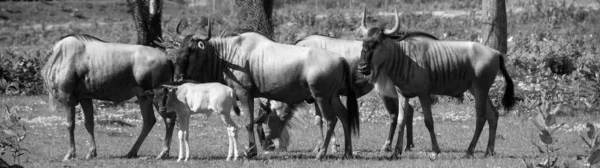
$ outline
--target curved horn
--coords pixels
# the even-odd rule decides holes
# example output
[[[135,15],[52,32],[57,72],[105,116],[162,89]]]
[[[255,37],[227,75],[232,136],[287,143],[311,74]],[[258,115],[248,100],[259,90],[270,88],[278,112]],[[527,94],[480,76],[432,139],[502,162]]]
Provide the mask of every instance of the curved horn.
[[[361,20],[361,24],[360,28],[362,29],[366,29],[366,5],[363,9],[362,17]]]
[[[206,39],[203,41],[207,41],[211,39],[212,35],[211,34],[212,28],[210,19],[208,19],[208,35]]]
[[[181,27],[181,26],[184,21],[184,19],[181,19],[177,25],[176,30],[176,34],[180,35],[181,33],[181,29],[180,31]]]
[[[209,19],[208,24],[208,35],[206,37],[202,38],[201,36],[197,35],[197,34],[192,37],[192,39],[197,40],[206,41],[210,40],[212,36],[211,33],[211,28],[212,30],[211,24]]]
[[[400,23],[399,15],[397,11],[397,6],[394,11],[395,13],[395,23],[394,27],[390,30],[384,30],[384,34],[388,35],[395,34],[400,28],[400,26],[399,21]]]

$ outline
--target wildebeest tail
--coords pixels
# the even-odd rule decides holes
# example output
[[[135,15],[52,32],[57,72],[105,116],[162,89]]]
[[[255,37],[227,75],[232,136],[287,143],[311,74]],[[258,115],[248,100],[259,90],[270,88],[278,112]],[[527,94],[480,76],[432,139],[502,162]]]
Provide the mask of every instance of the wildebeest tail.
[[[84,44],[78,40],[66,40],[65,38],[70,36],[66,36],[61,38],[53,47],[51,53],[47,59],[45,64],[41,71],[41,75],[44,83],[44,87],[47,92],[49,97],[48,102],[51,111],[57,111],[57,106],[59,103],[54,95],[57,91],[56,80],[58,71],[63,69],[63,65],[64,61],[68,59],[68,57],[72,57],[77,54],[83,51]]]
[[[499,64],[501,72],[505,79],[506,84],[505,93],[503,98],[502,103],[506,112],[507,112],[515,105],[514,90],[514,85],[512,80],[507,71],[505,66],[504,55],[501,55],[499,59],[500,59]]]
[[[237,97],[234,89],[231,89],[231,97],[235,99],[233,101],[232,103],[234,112],[238,117],[240,114],[240,110],[237,104],[238,97],[237,99]]]
[[[350,127],[354,134],[359,136],[360,134],[360,121],[358,107],[357,98],[352,87],[352,82],[353,84],[351,70],[349,65],[345,59],[343,59],[344,71],[344,75],[346,87],[347,97],[346,101],[348,116],[348,122],[350,125]]]

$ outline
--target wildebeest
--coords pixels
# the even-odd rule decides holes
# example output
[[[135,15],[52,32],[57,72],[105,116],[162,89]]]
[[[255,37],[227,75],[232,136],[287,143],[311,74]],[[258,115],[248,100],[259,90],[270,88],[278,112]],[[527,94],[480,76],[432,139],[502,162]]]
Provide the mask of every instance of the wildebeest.
[[[211,38],[211,28],[209,24],[208,36],[196,35],[189,35],[184,38],[179,48],[174,50],[175,64],[174,79],[189,79],[201,82],[217,82],[224,83],[235,89],[241,105],[241,110],[248,115],[249,123],[246,127],[248,132],[250,149],[247,153],[247,157],[254,157],[257,151],[254,132],[254,123],[253,100],[256,96],[279,101],[290,104],[306,101],[313,101],[318,105],[317,109],[327,121],[327,135],[324,141],[324,146],[328,145],[332,133],[338,118],[342,121],[346,144],[344,157],[352,157],[351,139],[350,135],[351,131],[357,132],[359,128],[358,107],[353,91],[347,86],[348,97],[347,101],[348,110],[342,105],[338,92],[340,87],[351,84],[351,78],[348,65],[344,58],[325,50],[277,43],[263,35],[250,31],[238,33],[223,34],[219,37]],[[324,148],[317,155],[318,159],[322,158],[328,151]]]
[[[429,94],[444,95],[454,95],[461,94],[468,90],[475,97],[476,121],[476,128],[475,133],[466,153],[466,157],[471,157],[485,122],[489,121],[489,138],[486,155],[493,155],[498,117],[498,113],[489,99],[488,94],[490,88],[500,70],[506,81],[505,95],[502,101],[503,107],[507,110],[514,105],[514,88],[513,83],[505,68],[503,54],[495,50],[478,43],[472,42],[435,40],[426,36],[415,36],[399,39],[392,39],[390,32],[378,27],[371,27],[366,30],[367,34],[362,40],[363,45],[358,68],[360,73],[370,76],[372,83],[393,83],[404,97],[418,97],[423,109],[426,126],[429,131],[432,142],[432,149],[436,154],[440,153],[434,130],[434,125],[432,117]],[[398,157],[402,151],[402,138],[399,137],[392,157]],[[403,128],[406,123],[404,114],[399,114],[400,130],[399,136],[403,135]]]
[[[333,52],[342,56],[347,60],[351,68],[353,79],[352,87],[358,98],[368,93],[374,88],[373,84],[369,83],[367,77],[357,72],[358,63],[362,48],[362,41],[341,39],[329,37],[321,35],[310,35],[295,42],[295,45],[309,47],[321,48]],[[406,150],[410,150],[414,145],[412,135],[412,118],[414,110],[407,102],[402,104],[403,108],[399,109],[398,102],[405,102],[404,98],[401,94],[397,94],[396,88],[391,81],[386,84],[381,83],[375,86],[375,89],[382,100],[385,108],[388,112],[390,121],[388,136],[381,150],[382,151],[391,151],[391,145],[397,124],[397,118],[398,110],[403,110],[407,116],[407,145]],[[405,38],[409,36],[413,37],[417,35],[421,35],[438,40],[435,36],[420,32],[411,31],[407,32],[399,30],[399,18],[396,14],[395,20],[396,22],[393,29],[389,33],[402,35],[398,36],[394,36],[390,38]],[[267,121],[275,123],[266,123],[262,126],[269,130],[268,132],[275,135],[266,134],[265,137],[278,138],[277,131],[282,131],[286,129],[276,129],[285,124],[274,119]],[[363,10],[361,26],[357,30],[357,36],[363,36],[366,22],[366,9]],[[316,124],[319,125],[321,123],[317,115]],[[267,138],[266,142],[270,142],[271,139]]]
[[[114,43],[108,43],[89,35],[79,34],[62,37],[54,46],[51,55],[41,71],[49,97],[49,103],[53,110],[66,111],[67,115],[67,127],[69,134],[69,140],[70,148],[63,160],[75,159],[76,155],[74,134],[75,124],[75,105],[80,104],[83,110],[86,129],[91,137],[90,141],[92,146],[86,158],[92,158],[97,155],[94,134],[94,116],[92,99],[96,99],[117,102],[121,102],[136,96],[140,105],[143,122],[142,132],[126,157],[135,157],[140,146],[156,121],[152,107],[152,101],[144,92],[149,91],[161,84],[172,80],[172,63],[167,59],[167,55],[164,51],[146,46]],[[174,124],[175,116],[168,114],[160,114],[166,122],[167,131],[163,150],[159,157],[168,155],[170,141]]]
[[[184,145],[185,147],[185,161],[189,160],[189,147],[188,143],[189,135],[189,123],[191,115],[202,113],[208,116],[214,112],[218,114],[227,126],[227,131],[229,146],[227,160],[238,159],[237,140],[237,126],[230,116],[232,108],[238,116],[240,112],[237,106],[234,90],[220,83],[197,83],[185,81],[163,84],[161,88],[156,89],[154,98],[158,100],[161,113],[165,113],[173,111],[177,114],[179,131],[178,133],[179,143],[179,153],[178,162],[184,159]]]

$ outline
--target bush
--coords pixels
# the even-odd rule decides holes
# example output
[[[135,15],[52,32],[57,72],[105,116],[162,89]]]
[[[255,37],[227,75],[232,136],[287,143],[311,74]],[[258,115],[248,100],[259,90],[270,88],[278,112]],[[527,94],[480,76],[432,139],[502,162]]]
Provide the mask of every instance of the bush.
[[[0,73],[0,80],[4,80],[4,84],[0,83],[0,90],[5,91],[9,94],[25,94],[30,95],[43,93],[43,82],[40,74],[42,66],[45,61],[45,55],[42,51],[24,52],[20,52],[13,49],[9,49],[4,53],[0,54]]]

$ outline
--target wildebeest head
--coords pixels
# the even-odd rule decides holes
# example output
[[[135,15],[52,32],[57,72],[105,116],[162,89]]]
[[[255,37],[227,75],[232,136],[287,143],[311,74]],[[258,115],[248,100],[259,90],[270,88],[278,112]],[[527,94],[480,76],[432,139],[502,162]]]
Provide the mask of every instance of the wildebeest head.
[[[364,75],[371,75],[371,59],[375,50],[379,47],[381,42],[385,37],[387,35],[392,35],[396,34],[399,30],[400,25],[399,22],[399,16],[396,8],[395,11],[395,24],[393,28],[389,30],[379,27],[367,27],[365,18],[366,14],[366,8],[363,12],[363,17],[361,22],[361,26],[359,29],[359,35],[357,35],[363,42],[363,49],[362,49],[359,63],[358,68],[360,73]]]
[[[191,78],[191,72],[197,71],[197,67],[189,65],[193,64],[199,60],[195,59],[201,59],[205,56],[214,54],[214,48],[208,43],[211,38],[211,25],[209,20],[208,27],[208,35],[206,36],[195,34],[187,35],[183,40],[179,47],[179,48],[172,50],[171,54],[174,60],[174,72],[173,76],[175,81],[179,81]]]
[[[293,112],[297,110],[298,104],[290,105],[284,103],[273,101],[267,100],[266,105],[261,102],[259,103],[260,107],[263,112],[259,115],[255,122],[262,128],[265,139],[261,144],[264,150],[273,150],[275,149],[286,150],[289,144],[290,134],[289,135],[290,122],[293,117]]]

